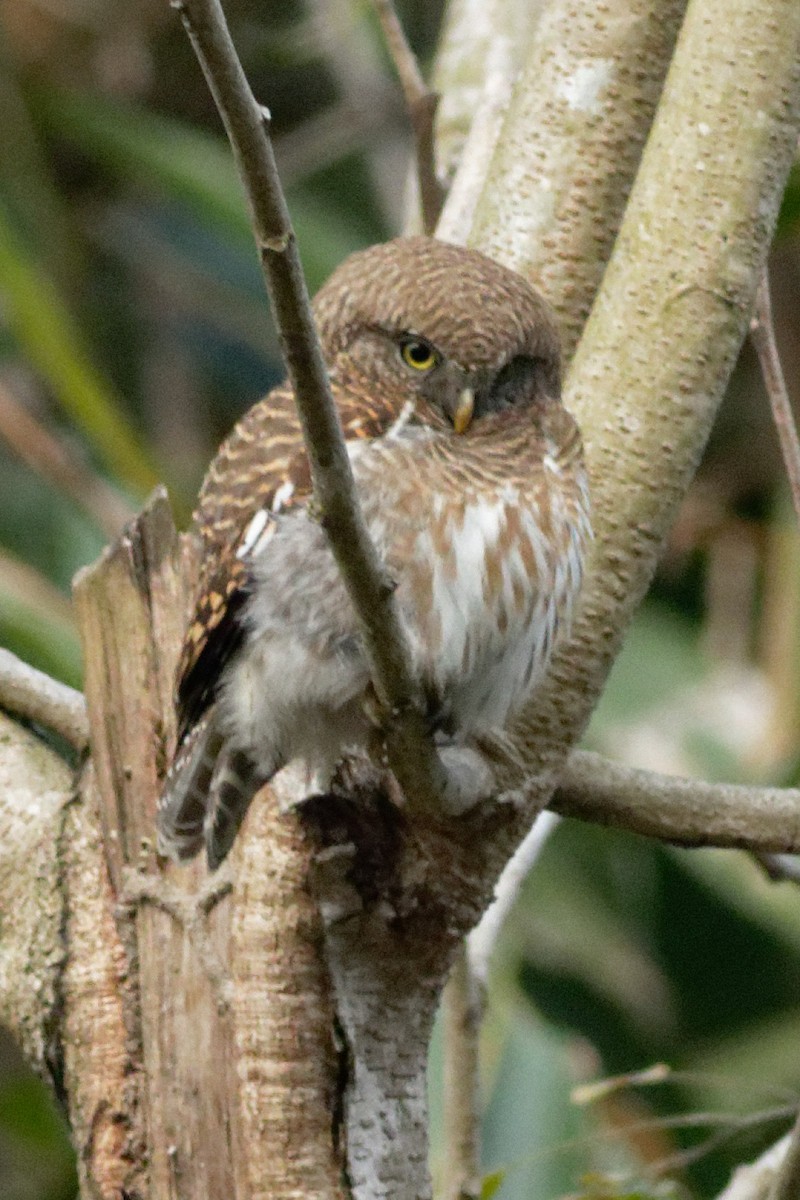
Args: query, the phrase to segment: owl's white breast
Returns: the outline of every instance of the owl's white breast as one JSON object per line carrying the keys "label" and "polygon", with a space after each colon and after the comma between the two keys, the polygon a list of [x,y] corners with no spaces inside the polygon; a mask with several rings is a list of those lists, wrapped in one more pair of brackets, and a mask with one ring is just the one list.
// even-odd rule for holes
{"label": "owl's white breast", "polygon": [[[407,614],[410,634],[421,674],[433,683],[452,726],[460,732],[504,727],[544,676],[559,632],[568,627],[581,580],[586,526],[557,503],[549,505],[546,518],[539,509],[539,499],[509,487],[493,498],[481,498],[454,510],[445,497],[435,498],[430,526],[417,535],[408,579],[401,580],[398,597]],[[422,582],[429,572],[429,586]]]}

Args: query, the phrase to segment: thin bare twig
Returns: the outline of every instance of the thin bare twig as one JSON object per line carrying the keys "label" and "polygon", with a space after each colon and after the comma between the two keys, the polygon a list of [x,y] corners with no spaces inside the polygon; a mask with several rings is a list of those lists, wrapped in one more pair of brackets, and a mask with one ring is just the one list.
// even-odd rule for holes
{"label": "thin bare twig", "polygon": [[575,751],[570,757],[549,806],[556,813],[611,826],[685,846],[708,846],[780,853],[800,853],[800,790],[714,783],[630,768],[586,751]]}
{"label": "thin bare twig", "polygon": [[776,342],[770,294],[768,267],[764,264],[756,292],[755,313],[750,325],[750,336],[757,353],[765,386],[767,391],[786,469],[797,519],[800,524],[800,442],[787,390]]}
{"label": "thin bare twig", "polygon": [[[769,281],[769,269],[766,261],[763,265],[756,292],[755,313],[750,325],[750,336],[757,353],[777,432],[792,497],[796,518],[800,525],[800,443],[778,350],[773,317]],[[785,855],[757,851],[755,858],[773,881],[790,880],[796,883],[800,882],[800,864],[794,859]],[[800,1119],[792,1135],[790,1147],[771,1199],[780,1200],[791,1193],[781,1191],[783,1175],[788,1173],[794,1194],[800,1194]]]}
{"label": "thin bare twig", "polygon": [[561,820],[553,811],[545,811],[538,815],[530,830],[504,868],[495,888],[493,901],[484,913],[478,925],[472,930],[467,939],[469,963],[472,971],[481,985],[485,985],[492,956],[502,928],[519,895],[526,878],[532,869],[550,835]]}
{"label": "thin bare twig", "polygon": [[477,1200],[481,1191],[480,1145],[479,1047],[479,1037],[484,1011],[484,987],[472,968],[466,942],[461,948],[443,994],[443,1054],[444,1156],[442,1190],[443,1200]]}
{"label": "thin bare twig", "polygon": [[[684,1118],[660,1118],[654,1122],[655,1127],[668,1128],[687,1128],[698,1127],[711,1122],[719,1123],[722,1127],[709,1136],[689,1147],[674,1152],[647,1165],[646,1174],[652,1178],[661,1178],[677,1171],[682,1171],[734,1140],[739,1133],[746,1132],[765,1123],[784,1119],[794,1114],[794,1106],[753,1114],[724,1116],[711,1114],[696,1114],[698,1121],[693,1113]],[[797,1200],[797,1193],[793,1192],[790,1200]],[[637,1122],[628,1129],[636,1129]]]}
{"label": "thin bare twig", "polygon": [[467,1200],[480,1194],[480,1131],[479,1040],[485,1005],[486,982],[491,958],[502,928],[537,857],[559,818],[550,811],[539,814],[530,832],[506,865],[495,889],[495,898],[478,925],[468,936],[455,963],[443,995],[444,1029],[444,1159],[442,1189],[445,1200]]}
{"label": "thin bare twig", "polygon": [[110,539],[117,537],[124,525],[134,516],[134,512],[119,494],[38,421],[16,398],[5,384],[0,381],[0,436],[14,453],[33,470],[57,489],[74,501]]}
{"label": "thin bare twig", "polygon": [[249,203],[255,238],[278,329],[287,371],[294,390],[313,478],[315,499],[321,511],[323,524],[357,616],[373,682],[387,717],[386,732],[389,762],[410,804],[432,809],[444,788],[444,770],[427,731],[424,710],[411,672],[409,648],[393,597],[393,587],[371,541],[358,504],[351,468],[316,332],[292,226],[275,163],[269,128],[269,112],[257,104],[238,59],[219,0],[174,0],[226,128]]}
{"label": "thin bare twig", "polygon": [[425,83],[394,7],[393,0],[372,0],[381,25],[387,47],[396,69],[408,109],[414,136],[417,174],[424,232],[432,234],[435,229],[445,200],[445,190],[437,175],[435,161],[434,120],[440,97],[438,93],[430,90]]}
{"label": "thin bare twig", "polygon": [[36,722],[58,734],[79,752],[85,750],[89,740],[89,727],[84,698],[80,692],[57,681],[27,664],[5,649],[0,648],[0,706],[17,715]]}

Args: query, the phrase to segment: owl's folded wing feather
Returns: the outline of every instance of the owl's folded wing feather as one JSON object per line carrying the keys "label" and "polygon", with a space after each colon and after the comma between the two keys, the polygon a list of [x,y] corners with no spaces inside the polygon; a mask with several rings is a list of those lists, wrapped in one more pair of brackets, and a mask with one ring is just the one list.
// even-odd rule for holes
{"label": "owl's folded wing feather", "polygon": [[[308,503],[313,488],[292,389],[282,384],[248,411],[224,442],[203,483],[194,519],[203,544],[200,577],[194,611],[186,631],[176,678],[176,698],[179,746],[212,704],[221,673],[239,647],[243,638],[242,611],[249,594],[248,535],[258,530],[259,513],[272,515]],[[340,388],[333,379],[331,384],[346,440],[375,438],[385,431],[398,415],[391,406],[377,404],[374,398]]]}

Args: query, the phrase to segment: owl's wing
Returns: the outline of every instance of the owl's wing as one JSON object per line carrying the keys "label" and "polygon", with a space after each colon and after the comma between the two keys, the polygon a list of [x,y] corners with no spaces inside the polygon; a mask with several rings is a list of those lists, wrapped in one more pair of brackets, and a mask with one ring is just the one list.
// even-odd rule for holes
{"label": "owl's wing", "polygon": [[[272,515],[307,503],[311,495],[311,476],[292,390],[287,384],[276,388],[249,410],[227,438],[210,467],[202,486],[194,519],[203,544],[200,577],[193,615],[187,627],[176,677],[176,699],[179,745],[212,704],[222,671],[240,645],[243,637],[242,610],[249,593],[248,532],[256,544],[260,512]],[[390,405],[377,405],[373,399],[331,382],[346,440],[379,437],[399,415]]]}

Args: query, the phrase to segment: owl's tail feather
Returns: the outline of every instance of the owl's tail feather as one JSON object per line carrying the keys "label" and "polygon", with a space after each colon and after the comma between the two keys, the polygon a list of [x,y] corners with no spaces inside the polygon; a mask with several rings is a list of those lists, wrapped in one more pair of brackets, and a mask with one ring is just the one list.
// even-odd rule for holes
{"label": "owl's tail feather", "polygon": [[255,793],[283,763],[277,762],[269,772],[258,771],[245,753],[229,746],[218,728],[213,707],[202,720],[189,731],[168,772],[159,805],[157,820],[159,853],[180,860],[192,858],[205,846],[209,868],[214,871],[228,854]]}
{"label": "owl's tail feather", "polygon": [[187,735],[168,771],[158,808],[157,823],[157,843],[159,853],[180,860],[191,858],[199,852],[205,841],[204,829],[209,801],[209,792],[218,758],[222,749],[224,740],[216,725],[213,708]]}
{"label": "owl's tail feather", "polygon": [[256,771],[249,757],[240,750],[224,748],[218,757],[209,788],[203,830],[209,869],[213,871],[220,865],[229,852],[255,794],[265,781],[264,775]]}

